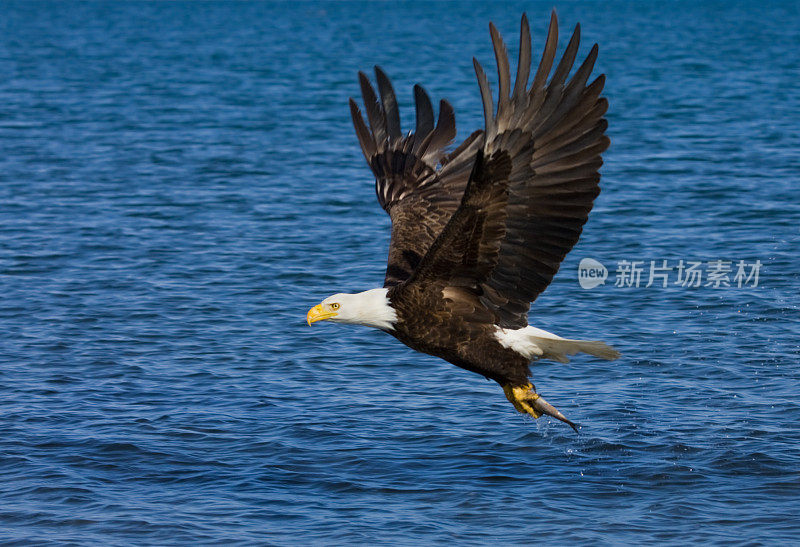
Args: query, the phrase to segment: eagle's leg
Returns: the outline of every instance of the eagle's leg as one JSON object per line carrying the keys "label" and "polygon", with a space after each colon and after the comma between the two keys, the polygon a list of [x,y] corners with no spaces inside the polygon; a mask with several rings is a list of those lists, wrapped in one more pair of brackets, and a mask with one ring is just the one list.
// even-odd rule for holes
{"label": "eagle's leg", "polygon": [[544,414],[548,415],[568,424],[577,432],[577,426],[538,394],[532,384],[519,385],[505,384],[503,388],[505,395],[518,412],[538,418]]}

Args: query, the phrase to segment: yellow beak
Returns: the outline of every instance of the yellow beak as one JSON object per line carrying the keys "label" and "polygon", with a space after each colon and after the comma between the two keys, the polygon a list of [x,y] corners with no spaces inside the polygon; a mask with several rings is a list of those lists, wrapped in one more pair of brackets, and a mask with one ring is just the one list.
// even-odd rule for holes
{"label": "yellow beak", "polygon": [[322,305],[318,304],[309,310],[307,314],[307,322],[309,326],[313,323],[319,321],[325,320],[336,316],[337,312],[325,311]]}

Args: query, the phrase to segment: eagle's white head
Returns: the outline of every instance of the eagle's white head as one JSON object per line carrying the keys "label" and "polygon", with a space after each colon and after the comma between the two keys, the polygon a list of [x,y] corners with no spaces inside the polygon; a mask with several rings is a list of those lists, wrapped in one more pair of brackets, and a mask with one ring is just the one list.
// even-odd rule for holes
{"label": "eagle's white head", "polygon": [[385,330],[393,330],[397,317],[395,309],[391,307],[386,288],[378,288],[355,294],[347,294],[341,293],[330,296],[317,305],[310,309],[307,315],[307,321],[309,325],[315,322],[324,320],[352,324],[356,324],[373,327]]}

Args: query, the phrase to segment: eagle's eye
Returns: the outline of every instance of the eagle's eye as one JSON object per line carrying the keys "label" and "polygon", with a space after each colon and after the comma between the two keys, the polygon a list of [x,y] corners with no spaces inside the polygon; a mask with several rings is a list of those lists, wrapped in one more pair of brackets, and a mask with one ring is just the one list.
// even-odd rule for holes
{"label": "eagle's eye", "polygon": [[336,303],[332,303],[330,306],[332,310],[338,310],[340,306],[340,304]]}

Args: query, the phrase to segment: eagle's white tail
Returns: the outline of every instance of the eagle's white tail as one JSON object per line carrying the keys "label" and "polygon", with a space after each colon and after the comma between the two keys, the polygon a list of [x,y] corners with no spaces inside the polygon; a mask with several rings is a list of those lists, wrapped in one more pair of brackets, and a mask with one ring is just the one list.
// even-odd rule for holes
{"label": "eagle's white tail", "polygon": [[521,329],[506,329],[498,328],[496,335],[499,342],[504,346],[512,349],[529,359],[536,359],[540,358],[549,359],[564,363],[569,362],[568,356],[581,352],[604,359],[613,360],[619,357],[620,353],[610,346],[601,341],[566,339],[538,328],[529,326]]}

